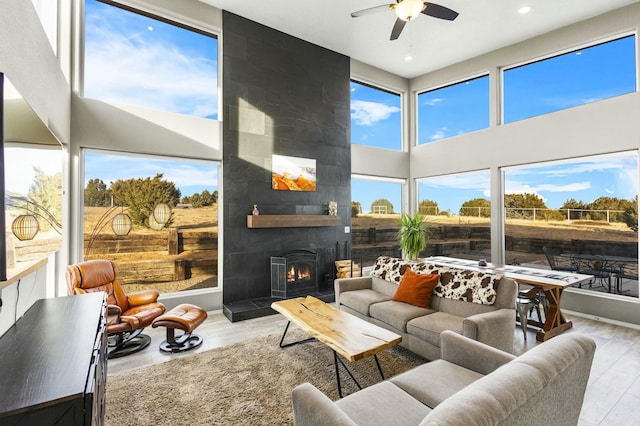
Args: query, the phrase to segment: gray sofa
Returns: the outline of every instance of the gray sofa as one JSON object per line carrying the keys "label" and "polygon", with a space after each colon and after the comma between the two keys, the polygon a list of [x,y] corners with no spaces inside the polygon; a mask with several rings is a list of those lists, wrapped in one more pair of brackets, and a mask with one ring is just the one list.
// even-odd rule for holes
{"label": "gray sofa", "polygon": [[[437,287],[431,299],[430,308],[424,308],[392,300],[407,266],[420,273],[440,273],[442,281],[444,276],[451,276],[452,271],[457,273],[463,271],[437,266],[424,261],[418,262],[380,256],[374,266],[373,276],[339,279],[335,279],[335,293],[336,305],[342,310],[401,335],[403,339],[401,345],[431,361],[440,358],[440,333],[445,330],[450,330],[507,352],[512,352],[516,314],[517,284],[512,279],[486,274],[475,274],[474,279],[481,280],[490,276],[493,280],[494,296],[490,304],[475,303],[455,297],[446,297],[451,295]],[[448,280],[453,284],[472,281],[465,275]]]}
{"label": "gray sofa", "polygon": [[551,425],[560,426],[577,424],[595,350],[595,342],[589,337],[575,333],[566,333],[539,345],[517,358],[510,354],[446,330],[442,335],[442,358],[422,365],[392,378],[363,389],[334,402],[311,384],[305,383],[294,388],[292,395],[294,425],[314,426],[333,425],[420,425],[424,426],[495,425]]}

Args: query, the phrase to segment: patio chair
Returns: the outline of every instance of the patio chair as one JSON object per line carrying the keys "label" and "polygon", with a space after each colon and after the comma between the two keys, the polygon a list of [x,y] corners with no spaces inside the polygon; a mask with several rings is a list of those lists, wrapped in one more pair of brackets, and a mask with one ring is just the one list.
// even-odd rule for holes
{"label": "patio chair", "polygon": [[548,246],[543,246],[542,249],[548,262],[550,267],[552,270],[572,272],[578,272],[578,267],[575,263],[573,259],[571,259],[571,265],[559,264],[557,260],[558,254]]}

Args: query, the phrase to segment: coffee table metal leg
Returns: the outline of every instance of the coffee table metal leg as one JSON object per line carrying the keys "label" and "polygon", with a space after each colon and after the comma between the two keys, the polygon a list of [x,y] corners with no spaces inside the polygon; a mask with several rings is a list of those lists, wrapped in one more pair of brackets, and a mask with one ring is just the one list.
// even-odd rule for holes
{"label": "coffee table metal leg", "polygon": [[381,376],[382,380],[385,380],[383,372],[381,368],[381,366],[377,357],[377,354],[374,354],[374,358],[379,371]]}
{"label": "coffee table metal leg", "polygon": [[362,389],[361,385],[358,382],[353,374],[339,357],[335,351],[333,351],[334,355],[334,362],[336,374],[336,377],[338,385],[338,390],[340,398],[342,398],[341,384],[340,382],[339,369],[338,362],[341,364],[352,379],[358,388],[358,389]]}
{"label": "coffee table metal leg", "polygon": [[306,339],[289,343],[283,344],[286,335],[288,330],[291,323],[291,321],[288,321],[284,331],[281,338],[279,345],[282,348],[288,347],[293,345],[315,341],[316,339],[311,337]]}

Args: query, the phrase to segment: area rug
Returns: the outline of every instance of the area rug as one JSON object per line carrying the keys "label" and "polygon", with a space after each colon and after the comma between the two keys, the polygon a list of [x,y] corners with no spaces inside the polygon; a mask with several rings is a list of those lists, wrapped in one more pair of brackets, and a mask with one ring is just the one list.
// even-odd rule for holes
{"label": "area rug", "polygon": [[[333,400],[338,400],[333,354],[330,348],[318,342],[305,343],[282,349],[278,346],[280,335],[269,335],[228,346],[198,353],[139,369],[108,375],[105,414],[105,426],[144,425],[292,425],[291,392],[299,383],[310,382]],[[386,378],[393,376],[425,362],[422,358],[400,347],[395,347],[377,354]],[[379,382],[380,376],[372,356],[352,363],[345,362],[363,387]],[[341,369],[344,396],[358,390],[345,371]],[[292,330],[287,337],[287,341],[305,337],[300,330]]]}

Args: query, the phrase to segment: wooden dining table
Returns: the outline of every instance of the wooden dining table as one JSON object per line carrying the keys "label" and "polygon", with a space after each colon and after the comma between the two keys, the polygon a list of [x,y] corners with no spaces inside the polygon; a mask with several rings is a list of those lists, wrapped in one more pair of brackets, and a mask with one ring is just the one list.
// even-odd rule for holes
{"label": "wooden dining table", "polygon": [[547,298],[549,306],[544,324],[532,319],[527,322],[540,328],[535,337],[539,341],[545,341],[571,328],[573,323],[565,317],[560,308],[562,294],[565,288],[577,285],[592,280],[593,276],[585,274],[526,267],[515,265],[505,265],[488,263],[484,266],[479,266],[478,261],[440,256],[436,256],[422,259],[426,262],[447,266],[494,274],[499,274],[512,279],[519,283],[527,284],[541,289]]}

